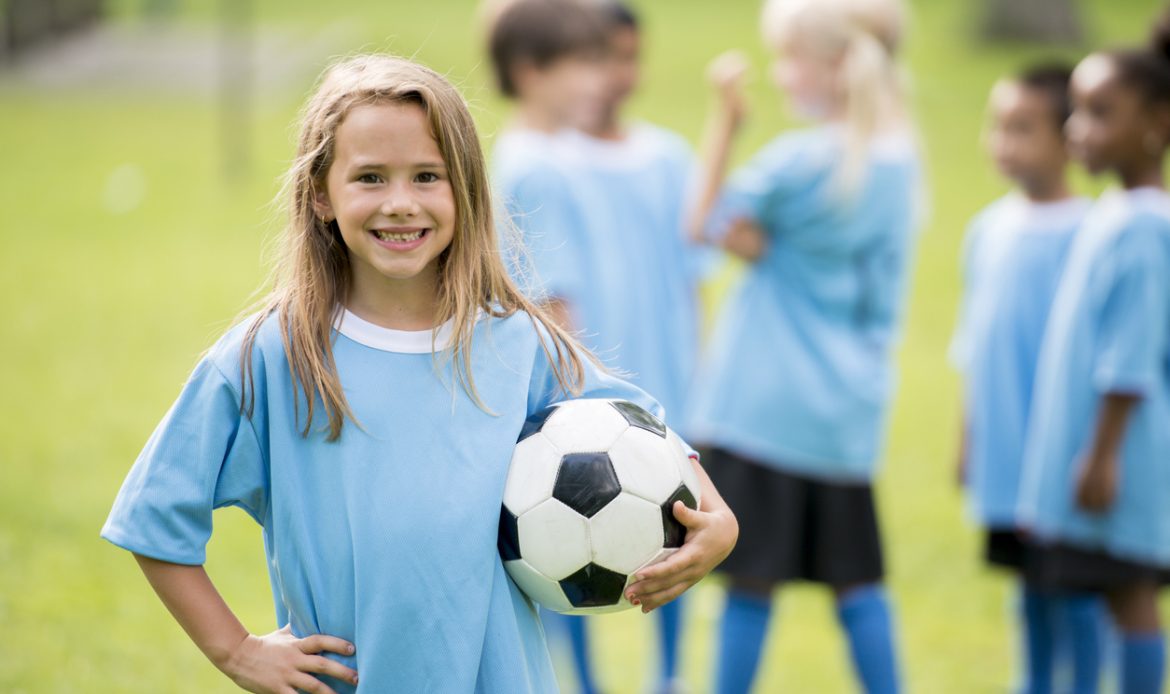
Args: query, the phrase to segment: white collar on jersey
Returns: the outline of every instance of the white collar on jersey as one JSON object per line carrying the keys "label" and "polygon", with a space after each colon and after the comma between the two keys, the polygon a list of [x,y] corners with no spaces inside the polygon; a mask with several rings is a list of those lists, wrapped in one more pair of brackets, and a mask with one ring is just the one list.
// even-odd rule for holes
{"label": "white collar on jersey", "polygon": [[431,329],[412,331],[390,329],[371,323],[344,309],[334,326],[339,333],[362,345],[383,351],[399,353],[428,354],[432,352],[432,332],[433,336],[433,345],[436,351],[441,351],[451,345],[454,329],[454,320],[450,319],[441,325],[436,332]]}

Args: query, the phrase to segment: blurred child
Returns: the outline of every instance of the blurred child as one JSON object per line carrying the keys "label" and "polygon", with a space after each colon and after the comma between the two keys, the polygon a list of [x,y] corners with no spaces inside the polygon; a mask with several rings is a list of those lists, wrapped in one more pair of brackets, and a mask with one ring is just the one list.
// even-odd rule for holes
{"label": "blurred child", "polygon": [[729,297],[699,377],[689,429],[694,439],[713,448],[705,462],[740,520],[741,542],[722,567],[728,576],[727,600],[720,629],[715,692],[746,692],[754,678],[770,614],[773,587],[792,580],[810,580],[831,588],[861,686],[870,693],[900,690],[892,611],[883,584],[884,567],[872,483],[894,379],[890,350],[898,329],[914,234],[919,165],[897,57],[903,33],[903,8],[898,0],[773,0],[764,5],[763,35],[776,54],[772,75],[796,112],[816,126],[778,136],[723,185],[728,150],[745,112],[739,87],[744,64],[733,55],[720,58],[711,68],[722,99],[710,128],[694,229],[750,263],[745,277]]}
{"label": "blurred child", "polygon": [[[580,130],[569,129],[560,135],[558,146],[583,214],[579,225],[541,230],[550,239],[562,240],[561,254],[574,254],[545,268],[557,274],[541,278],[558,287],[581,286],[583,291],[558,296],[567,311],[567,328],[580,332],[582,341],[603,360],[660,401],[668,412],[681,412],[693,373],[698,345],[696,287],[698,260],[686,236],[683,218],[693,165],[691,149],[679,135],[645,122],[626,122],[621,112],[639,82],[640,32],[636,15],[622,2],[599,1],[595,4],[606,22],[609,40],[606,64],[607,84],[598,117]],[[659,610],[659,667],[655,692],[678,691],[678,658],[682,603],[676,600]],[[587,618],[569,618],[577,670],[587,693],[596,685],[588,655]],[[684,432],[676,419],[668,423]],[[583,236],[570,239],[573,229]]]}
{"label": "blurred child", "polygon": [[1028,580],[1050,590],[1098,592],[1104,596],[1121,635],[1120,694],[1160,693],[1165,667],[1165,643],[1157,608],[1158,591],[1170,575],[1170,371],[1170,198],[1165,189],[1163,165],[1170,134],[1170,11],[1156,29],[1151,48],[1094,52],[1074,70],[1071,85],[1074,109],[1067,128],[1073,153],[1093,174],[1113,174],[1122,188],[1108,191],[1095,203],[1071,248],[1046,331],[1039,363],[1020,498],[1020,519],[1034,535],[1038,547],[1029,553]]}
{"label": "blurred child", "polygon": [[575,192],[571,174],[557,148],[557,135],[599,121],[607,80],[604,60],[608,49],[608,34],[604,18],[588,0],[516,0],[501,5],[490,18],[488,44],[496,82],[502,94],[516,104],[510,122],[496,139],[492,154],[492,179],[509,219],[524,236],[524,258],[513,258],[513,273],[530,293],[539,299],[561,325],[574,324],[567,305],[593,288],[579,261],[584,252],[576,246],[584,235],[579,229],[587,214]]}
{"label": "blurred child", "polygon": [[[364,691],[545,693],[556,687],[537,613],[505,573],[497,549],[498,516],[510,456],[526,416],[569,394],[628,398],[657,410],[656,404],[636,388],[602,372],[557,324],[516,289],[499,258],[485,167],[473,120],[457,90],[439,75],[415,63],[383,56],[361,56],[330,67],[305,110],[298,152],[286,184],[290,216],[275,288],[257,315],[229,331],[203,358],[129,473],[102,535],[134,553],[153,588],[199,648],[240,687],[255,692],[347,692]],[[215,508],[239,505],[261,525],[280,631],[252,636],[223,602],[202,566]],[[696,463],[704,488],[701,510],[674,512],[689,529],[684,546],[627,590],[650,609],[675,596],[721,559],[734,543],[734,520]]]}
{"label": "blurred child", "polygon": [[[1024,546],[1017,531],[1016,508],[1036,364],[1045,325],[1069,246],[1089,207],[1089,200],[1071,195],[1066,181],[1067,149],[1063,128],[1070,112],[1068,89],[1070,69],[1060,65],[1042,65],[997,82],[991,93],[988,147],[1000,172],[1018,187],[975,217],[964,240],[964,295],[959,324],[952,347],[952,358],[964,376],[963,439],[960,455],[960,475],[967,488],[972,511],[987,532],[986,559],[992,564],[1020,572],[1024,566]],[[1053,691],[1055,652],[1072,654],[1074,692],[1095,691],[1102,649],[1103,607],[1095,595],[1052,594],[1021,584],[1020,611],[1025,670],[1023,694],[1048,694]]]}

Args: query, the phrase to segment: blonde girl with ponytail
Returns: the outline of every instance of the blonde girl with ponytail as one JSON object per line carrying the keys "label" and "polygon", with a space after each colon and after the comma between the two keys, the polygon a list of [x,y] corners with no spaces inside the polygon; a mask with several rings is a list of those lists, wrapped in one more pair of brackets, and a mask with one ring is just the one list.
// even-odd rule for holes
{"label": "blonde girl with ponytail", "polygon": [[[326,71],[303,113],[298,150],[284,186],[289,217],[272,291],[257,313],[228,332],[204,357],[130,471],[101,535],[134,554],[153,588],[201,651],[238,686],[251,692],[339,694],[361,692],[554,692],[556,683],[535,609],[505,574],[496,543],[503,489],[512,450],[527,416],[559,399],[580,396],[625,398],[662,414],[652,398],[608,374],[512,283],[500,259],[483,154],[466,102],[446,79],[422,65],[389,56],[367,55],[343,60]],[[202,566],[215,508],[239,506],[261,525],[279,629],[261,637],[248,632],[222,600]],[[689,530],[683,548],[626,589],[629,597],[648,611],[678,596],[722,559],[735,541],[735,521],[695,461],[705,488],[702,508],[675,512]]]}
{"label": "blonde girl with ponytail", "polygon": [[873,487],[894,380],[891,349],[899,327],[915,229],[919,168],[900,55],[906,18],[899,0],[769,0],[762,9],[763,36],[774,57],[770,73],[795,115],[811,126],[779,135],[729,178],[725,175],[731,147],[747,112],[741,89],[746,63],[738,52],[719,56],[709,70],[718,99],[708,130],[690,227],[693,238],[715,244],[748,263],[722,308],[695,387],[687,429],[707,451],[707,468],[740,521],[740,542],[720,569],[728,575],[728,598],[720,630],[716,693],[748,692],[757,668],[775,586],[794,580],[814,581],[832,589],[862,690],[882,694],[901,690],[892,610],[883,587],[884,569]]}

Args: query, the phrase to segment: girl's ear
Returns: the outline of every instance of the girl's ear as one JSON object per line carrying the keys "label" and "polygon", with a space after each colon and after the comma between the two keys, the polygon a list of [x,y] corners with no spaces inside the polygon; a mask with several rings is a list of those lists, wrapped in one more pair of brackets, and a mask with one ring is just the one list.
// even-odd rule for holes
{"label": "girl's ear", "polygon": [[317,217],[326,222],[332,221],[335,217],[332,208],[327,191],[325,190],[324,186],[314,185],[314,212]]}

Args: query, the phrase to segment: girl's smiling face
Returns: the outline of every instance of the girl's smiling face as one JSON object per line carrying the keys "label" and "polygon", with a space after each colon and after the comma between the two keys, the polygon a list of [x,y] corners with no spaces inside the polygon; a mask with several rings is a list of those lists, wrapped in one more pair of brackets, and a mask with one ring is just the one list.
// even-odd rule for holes
{"label": "girl's smiling face", "polygon": [[334,158],[325,178],[324,190],[317,192],[317,211],[324,219],[335,219],[349,254],[353,297],[373,296],[391,291],[433,289],[438,278],[439,257],[452,241],[456,219],[455,202],[447,169],[422,107],[415,103],[399,102],[363,105],[351,109],[335,132]]}

